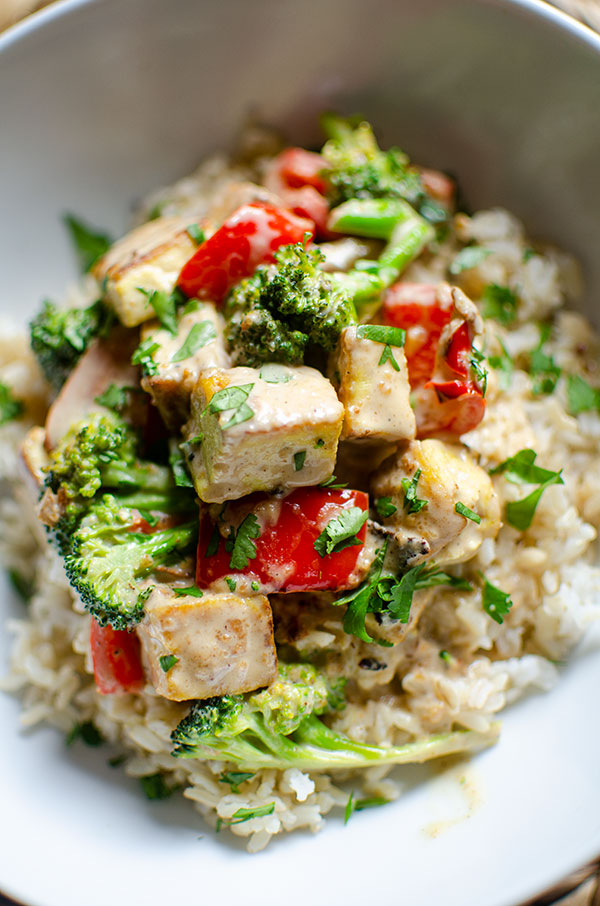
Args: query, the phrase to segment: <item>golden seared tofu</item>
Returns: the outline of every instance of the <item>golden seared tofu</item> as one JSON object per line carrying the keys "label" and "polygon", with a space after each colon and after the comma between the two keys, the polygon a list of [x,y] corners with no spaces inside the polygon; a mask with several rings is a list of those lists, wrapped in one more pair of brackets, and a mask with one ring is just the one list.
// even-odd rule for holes
{"label": "golden seared tofu", "polygon": [[394,330],[377,325],[347,326],[342,332],[333,362],[332,373],[338,388],[338,396],[344,407],[343,439],[354,440],[369,440],[381,442],[394,443],[413,439],[416,434],[416,420],[409,401],[410,389],[406,359],[403,349],[371,338],[366,334]]}
{"label": "golden seared tofu", "polygon": [[94,273],[103,284],[105,299],[125,326],[133,327],[155,317],[155,313],[146,294],[158,291],[170,294],[174,289],[181,269],[197,250],[197,245],[187,232],[190,221],[189,217],[163,217],[148,222],[136,228],[114,244],[95,266]]}
{"label": "golden seared tofu", "polygon": [[193,449],[188,454],[188,463],[197,493],[204,502],[217,503],[242,497],[253,492],[316,485],[330,477],[333,472],[344,411],[330,382],[317,370],[305,366],[295,367],[268,364],[259,369],[240,367],[202,372],[192,395],[190,419],[182,431]]}
{"label": "golden seared tofu", "polygon": [[500,527],[500,504],[488,474],[476,464],[463,447],[432,439],[412,441],[407,448],[384,461],[374,475],[371,490],[376,499],[376,507],[384,526],[389,527],[399,547],[400,567],[411,567],[431,556],[437,565],[461,562],[472,557],[486,537],[495,537]]}
{"label": "golden seared tofu", "polygon": [[278,675],[271,609],[267,597],[260,595],[243,597],[236,594],[204,592],[202,597],[187,595],[177,596],[172,587],[155,586],[145,603],[145,618],[136,628],[142,645],[143,657],[151,682],[158,694],[173,701],[181,701],[248,692],[270,684]]}
{"label": "golden seared tofu", "polygon": [[191,393],[202,371],[212,368],[227,368],[230,364],[230,358],[226,350],[223,336],[224,320],[212,304],[191,299],[185,307],[177,325],[177,332],[173,334],[161,327],[158,321],[147,322],[141,329],[141,339],[157,345],[152,354],[155,373],[142,378],[142,385],[151,395],[168,429],[176,432],[189,417]]}

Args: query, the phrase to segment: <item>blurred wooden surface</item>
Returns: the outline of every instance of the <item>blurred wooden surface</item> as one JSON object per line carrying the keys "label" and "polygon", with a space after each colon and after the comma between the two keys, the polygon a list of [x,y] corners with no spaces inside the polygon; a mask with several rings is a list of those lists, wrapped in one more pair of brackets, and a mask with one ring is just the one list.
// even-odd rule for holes
{"label": "blurred wooden surface", "polygon": [[[574,873],[557,885],[521,906],[600,906],[600,858]],[[600,32],[600,0],[553,0],[553,5],[568,13],[590,27]],[[47,0],[0,0],[0,31],[33,12],[49,4]],[[13,906],[13,901],[7,899],[0,894],[0,906]],[[465,904],[465,906],[476,906],[476,904]]]}

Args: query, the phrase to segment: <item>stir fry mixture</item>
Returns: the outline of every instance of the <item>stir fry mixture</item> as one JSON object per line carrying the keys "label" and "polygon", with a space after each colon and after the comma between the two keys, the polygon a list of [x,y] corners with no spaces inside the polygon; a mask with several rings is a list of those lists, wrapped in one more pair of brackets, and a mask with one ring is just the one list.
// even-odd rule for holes
{"label": "stir fry mixture", "polygon": [[[159,202],[129,234],[114,243],[71,221],[85,265],[97,280],[98,298],[91,306],[60,309],[47,301],[31,325],[31,346],[54,395],[44,425],[31,428],[21,448],[39,517],[64,564],[69,583],[91,618],[89,644],[97,690],[104,697],[153,689],[155,695],[183,705],[184,715],[171,732],[173,757],[217,761],[232,769],[235,786],[263,768],[321,771],[424,760],[487,745],[497,737],[497,725],[452,728],[393,746],[361,741],[333,726],[347,703],[366,699],[342,653],[318,644],[319,630],[332,620],[360,655],[360,669],[400,693],[402,674],[394,676],[392,650],[416,651],[421,623],[441,593],[460,593],[480,600],[482,618],[501,627],[513,607],[512,594],[488,580],[476,555],[505,526],[520,534],[530,529],[545,490],[564,483],[561,469],[548,468],[528,442],[490,467],[464,437],[485,424],[488,399],[508,387],[516,365],[503,342],[510,325],[524,320],[517,287],[478,281],[475,269],[492,251],[468,235],[468,217],[455,213],[455,184],[445,174],[413,165],[400,149],[381,150],[368,123],[329,115],[322,118],[327,140],[319,153],[291,147],[253,159],[254,181],[232,178],[214,189],[199,216],[165,212]],[[529,368],[535,396],[552,393],[562,373],[546,346],[554,327],[542,322]],[[570,376],[567,390],[572,413],[598,408],[598,391],[581,376]],[[442,254],[438,282],[402,278],[410,264],[433,261],[450,240],[451,256]],[[436,654],[445,670],[460,669],[459,656],[445,649],[441,632]],[[5,418],[19,415],[6,387]]]}

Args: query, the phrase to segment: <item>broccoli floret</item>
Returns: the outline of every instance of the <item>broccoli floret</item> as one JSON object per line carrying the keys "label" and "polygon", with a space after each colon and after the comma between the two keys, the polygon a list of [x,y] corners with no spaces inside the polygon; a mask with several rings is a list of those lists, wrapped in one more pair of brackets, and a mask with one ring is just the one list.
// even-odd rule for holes
{"label": "broccoli floret", "polygon": [[447,754],[475,749],[492,743],[498,734],[496,726],[487,733],[459,731],[434,736],[401,746],[383,747],[359,743],[330,729],[318,716],[343,708],[343,682],[333,684],[310,665],[296,664],[280,666],[280,678],[263,692],[242,696],[223,696],[196,702],[188,715],[172,732],[175,756],[232,762],[250,770],[265,768],[282,769],[291,766],[304,770],[326,770],[364,767],[375,764],[420,762]]}
{"label": "broccoli floret", "polygon": [[149,592],[149,586],[140,591],[140,580],[147,578],[162,564],[173,559],[180,560],[193,550],[196,540],[197,520],[147,534],[138,534],[131,529],[140,518],[135,511],[125,507],[113,495],[104,495],[100,501],[93,504],[71,537],[71,548],[64,558],[68,580],[78,592],[85,607],[101,625],[109,624],[116,629],[129,629],[143,618],[143,603]]}
{"label": "broccoli floret", "polygon": [[328,182],[331,205],[336,205],[353,198],[401,198],[408,202],[432,224],[447,221],[448,213],[426,194],[418,169],[411,166],[408,156],[397,147],[384,151],[379,148],[371,126],[366,122],[356,122],[333,115],[327,115],[322,120],[324,131],[329,137],[321,152],[329,167],[323,174]]}
{"label": "broccoli floret", "polygon": [[227,337],[236,364],[256,365],[266,361],[280,361],[292,364],[302,362],[306,346],[313,345],[329,351],[334,347],[343,328],[356,320],[354,308],[348,293],[319,268],[324,258],[318,249],[307,249],[302,243],[281,247],[275,254],[275,264],[260,266],[254,275],[244,280],[233,289],[227,301],[226,314],[229,318]]}
{"label": "broccoli floret", "polygon": [[42,310],[30,324],[30,335],[31,347],[47,380],[56,391],[60,389],[81,356],[95,337],[105,334],[115,318],[100,300],[85,308],[59,309],[51,301],[45,301]]}

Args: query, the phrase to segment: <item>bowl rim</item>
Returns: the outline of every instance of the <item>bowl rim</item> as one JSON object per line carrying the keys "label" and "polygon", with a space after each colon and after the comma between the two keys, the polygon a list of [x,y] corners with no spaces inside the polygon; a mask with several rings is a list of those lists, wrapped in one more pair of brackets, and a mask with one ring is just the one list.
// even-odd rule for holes
{"label": "bowl rim", "polygon": [[[600,54],[600,33],[544,0],[471,0],[483,5],[496,6],[504,8],[512,7],[515,12],[527,15],[534,19],[538,18],[544,20],[563,33],[567,33],[579,43],[584,44]],[[0,36],[0,55],[47,24],[68,15],[80,9],[101,4],[105,0],[53,0],[49,5],[29,14],[23,19],[7,28]]]}

